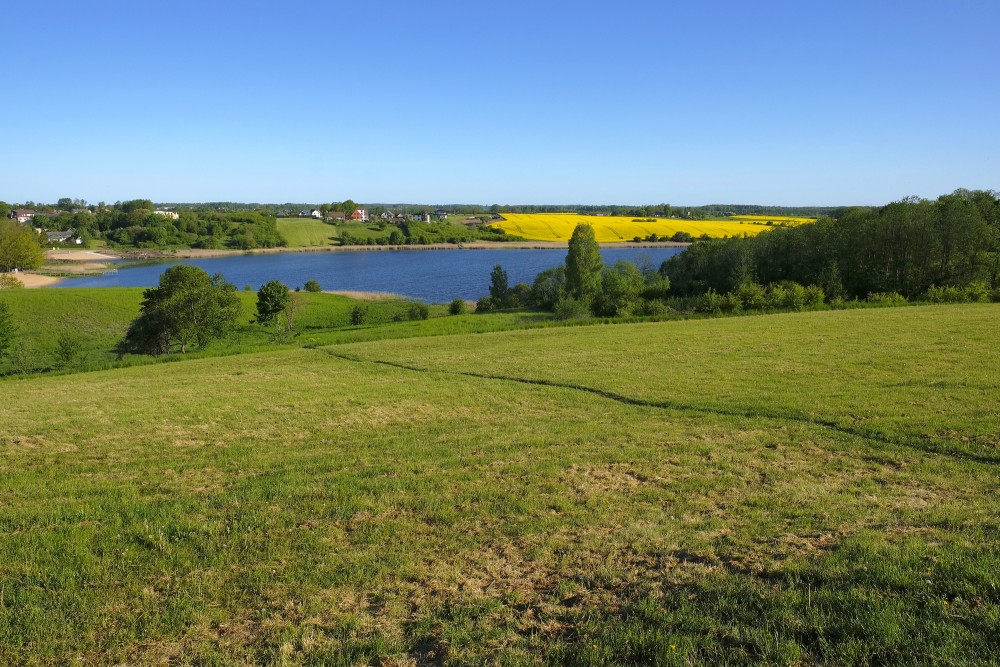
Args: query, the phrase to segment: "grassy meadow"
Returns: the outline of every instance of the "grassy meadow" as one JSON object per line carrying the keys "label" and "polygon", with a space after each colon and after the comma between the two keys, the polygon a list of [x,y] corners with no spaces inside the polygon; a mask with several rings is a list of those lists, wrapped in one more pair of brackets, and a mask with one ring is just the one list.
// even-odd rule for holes
{"label": "grassy meadow", "polygon": [[697,238],[703,235],[713,238],[740,236],[753,236],[768,229],[772,225],[796,225],[811,222],[813,219],[776,216],[740,216],[717,220],[648,219],[644,218],[582,215],[571,213],[517,214],[502,213],[504,220],[490,224],[525,239],[543,241],[568,241],[577,224],[591,224],[598,242],[618,242],[631,241],[636,237],[644,239],[654,233],[662,239],[668,239],[678,232],[685,232]]}
{"label": "grassy meadow", "polygon": [[[18,347],[5,358],[0,357],[0,375],[58,370],[94,370],[118,363],[114,349],[139,311],[144,290],[140,288],[61,288],[36,290],[18,289],[0,291],[0,300],[9,305],[18,329]],[[380,327],[399,323],[404,333],[396,335],[425,335],[437,333],[442,324],[423,320],[408,322],[413,302],[401,299],[362,301],[334,294],[301,292],[295,294],[297,306],[293,322],[294,330],[291,335],[276,337],[273,332],[255,324],[257,292],[242,290],[238,292],[243,306],[244,325],[238,328],[229,339],[212,342],[204,351],[196,352],[193,356],[210,356],[239,353],[282,345],[306,345],[325,340],[339,340],[342,335],[364,340]],[[351,311],[359,304],[366,310],[365,325],[359,328],[351,324]],[[77,351],[72,359],[61,359],[58,352],[62,341],[68,341]],[[128,355],[125,363],[149,363],[151,358]],[[430,315],[444,315],[446,306],[429,306]]]}
{"label": "grassy meadow", "polygon": [[287,243],[287,247],[293,248],[304,247],[320,247],[336,245],[335,241],[339,238],[336,227],[323,221],[311,218],[277,218],[277,231]]}
{"label": "grassy meadow", "polygon": [[994,343],[999,307],[986,304],[788,314],[720,319],[445,335],[404,338],[409,322],[391,324],[399,338],[319,340],[317,346],[94,372],[0,381],[5,396],[0,435],[0,664],[383,665],[996,664],[1000,646],[1000,498],[1000,353]]}

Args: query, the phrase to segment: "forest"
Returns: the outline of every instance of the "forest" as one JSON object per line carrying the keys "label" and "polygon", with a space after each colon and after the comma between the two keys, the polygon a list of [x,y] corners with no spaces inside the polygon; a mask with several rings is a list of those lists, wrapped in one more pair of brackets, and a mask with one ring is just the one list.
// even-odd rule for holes
{"label": "forest", "polygon": [[829,298],[862,299],[873,293],[897,293],[909,299],[923,295],[933,288],[965,287],[979,282],[989,289],[1000,288],[1000,199],[997,192],[959,190],[932,201],[910,198],[879,207],[859,207],[842,210],[836,219],[827,217],[808,225],[776,229],[752,238],[732,238],[694,244],[687,251],[663,263],[661,274],[670,280],[672,296],[689,296],[714,291],[727,294],[746,282],[765,284],[787,281],[821,287]]}

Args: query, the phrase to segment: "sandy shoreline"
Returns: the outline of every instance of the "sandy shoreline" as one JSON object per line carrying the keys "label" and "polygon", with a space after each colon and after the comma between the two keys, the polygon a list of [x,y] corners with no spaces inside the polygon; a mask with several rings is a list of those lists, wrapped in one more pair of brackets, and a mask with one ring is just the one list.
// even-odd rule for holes
{"label": "sandy shoreline", "polygon": [[58,277],[36,274],[29,272],[18,272],[16,273],[2,274],[12,276],[21,283],[24,288],[38,288],[50,286],[62,280]]}

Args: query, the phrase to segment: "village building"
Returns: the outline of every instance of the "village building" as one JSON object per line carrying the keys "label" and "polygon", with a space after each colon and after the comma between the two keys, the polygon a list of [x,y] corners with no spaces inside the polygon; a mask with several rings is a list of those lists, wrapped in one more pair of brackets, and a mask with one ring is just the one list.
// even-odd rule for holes
{"label": "village building", "polygon": [[33,220],[37,213],[33,210],[27,209],[15,209],[10,212],[10,218],[17,220],[18,223],[25,224]]}

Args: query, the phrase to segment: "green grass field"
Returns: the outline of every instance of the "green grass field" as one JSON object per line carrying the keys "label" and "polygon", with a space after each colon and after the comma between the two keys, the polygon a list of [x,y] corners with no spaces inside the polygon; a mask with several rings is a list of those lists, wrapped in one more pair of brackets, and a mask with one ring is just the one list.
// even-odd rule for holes
{"label": "green grass field", "polygon": [[[0,297],[10,308],[17,324],[19,348],[5,358],[0,358],[0,374],[41,372],[51,370],[90,370],[107,367],[117,363],[114,348],[139,312],[143,292],[141,288],[62,288],[35,290],[3,290]],[[294,317],[294,336],[281,340],[284,346],[310,345],[319,342],[347,340],[368,340],[382,327],[392,324],[400,329],[400,333],[386,332],[387,336],[437,335],[450,326],[463,327],[460,323],[437,322],[437,317],[446,314],[445,306],[430,306],[433,320],[395,322],[408,319],[412,302],[404,300],[359,301],[340,295],[300,292],[294,295],[300,305]],[[215,356],[276,347],[273,334],[252,322],[256,314],[256,291],[238,291],[244,311],[244,323],[230,339],[215,342],[193,356]],[[70,338],[80,346],[78,356],[68,365],[60,362],[55,351],[61,338]],[[351,310],[360,303],[367,311],[365,326],[351,326]],[[476,323],[482,326],[492,319],[501,322],[512,319],[509,315],[491,317]],[[152,359],[128,356],[127,363],[148,363]]]}
{"label": "green grass field", "polygon": [[796,664],[996,664],[1000,646],[1000,499],[1000,352],[994,342],[1000,311],[995,304],[828,312],[375,340],[68,375],[0,381],[5,394],[0,433],[0,664],[387,665],[430,664]]}
{"label": "green grass field", "polygon": [[312,247],[337,245],[338,232],[335,226],[310,218],[277,218],[277,230],[287,242],[287,247],[293,248],[302,247]]}

